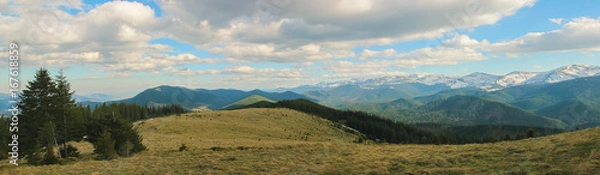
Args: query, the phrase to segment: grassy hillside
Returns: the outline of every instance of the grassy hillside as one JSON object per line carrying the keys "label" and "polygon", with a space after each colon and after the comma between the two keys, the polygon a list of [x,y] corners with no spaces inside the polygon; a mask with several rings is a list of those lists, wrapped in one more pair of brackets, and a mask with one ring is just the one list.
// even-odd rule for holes
{"label": "grassy hillside", "polygon": [[255,103],[263,101],[270,102],[275,102],[275,101],[259,95],[255,94],[254,94],[240,100],[230,104],[223,107],[223,109],[234,109],[242,107]]}
{"label": "grassy hillside", "polygon": [[[319,118],[286,109],[246,109],[244,110],[207,112],[160,118],[138,124],[139,129],[149,150],[128,158],[121,158],[109,161],[97,161],[89,158],[91,148],[89,144],[81,143],[77,144],[83,155],[80,161],[63,165],[57,165],[33,167],[25,165],[17,167],[8,165],[7,161],[0,162],[0,172],[8,174],[291,174],[420,174],[424,173],[435,174],[600,174],[600,128],[591,129],[539,138],[489,144],[451,145],[410,145],[360,144],[350,143],[356,138],[333,127],[331,123]],[[179,152],[178,148],[183,143],[188,146],[188,150]],[[306,140],[302,135],[308,135]]]}

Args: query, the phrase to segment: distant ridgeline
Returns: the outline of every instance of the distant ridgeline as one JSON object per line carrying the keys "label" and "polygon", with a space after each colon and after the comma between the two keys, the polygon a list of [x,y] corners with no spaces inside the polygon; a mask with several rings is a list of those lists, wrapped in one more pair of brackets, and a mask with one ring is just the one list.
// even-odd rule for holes
{"label": "distant ridgeline", "polygon": [[359,102],[340,105],[342,109],[360,110],[394,120],[412,124],[435,123],[447,126],[508,125],[527,127],[534,127],[557,128],[567,130],[583,129],[600,126],[600,91],[596,90],[600,85],[600,76],[594,76],[547,84],[533,84],[510,87],[505,89],[489,92],[476,88],[466,88],[446,90],[432,95],[410,98],[400,98],[390,102],[372,103]]}
{"label": "distant ridgeline", "polygon": [[[274,103],[265,101],[259,102],[243,107],[244,108],[287,108],[315,115],[346,126],[354,129],[365,135],[367,139],[392,143],[427,144],[454,144],[477,143],[492,142],[504,140],[511,140],[544,135],[560,133],[562,130],[549,128],[535,127],[499,126],[452,127],[439,127],[432,129],[434,125],[426,125],[416,127],[387,119],[374,115],[359,111],[339,110],[323,106],[307,100],[301,99],[295,100],[285,100]],[[473,134],[473,133],[481,133],[473,130],[481,129],[486,134]],[[474,131],[468,134],[465,133]]]}

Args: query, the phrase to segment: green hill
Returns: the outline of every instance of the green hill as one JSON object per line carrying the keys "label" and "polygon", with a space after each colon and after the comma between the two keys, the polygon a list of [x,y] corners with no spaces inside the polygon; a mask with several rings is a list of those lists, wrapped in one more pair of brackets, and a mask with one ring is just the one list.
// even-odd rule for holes
{"label": "green hill", "polygon": [[253,94],[240,100],[230,104],[223,107],[223,109],[234,109],[242,107],[255,103],[263,101],[268,102],[277,102],[275,101],[262,96],[255,94]]}
{"label": "green hill", "polygon": [[566,126],[566,124],[558,120],[545,117],[502,103],[486,100],[479,97],[471,96],[455,96],[447,99],[435,101],[413,109],[402,110],[398,120],[413,123],[443,123],[457,125],[480,125],[484,124],[507,125],[530,126],[552,127],[561,128]]}

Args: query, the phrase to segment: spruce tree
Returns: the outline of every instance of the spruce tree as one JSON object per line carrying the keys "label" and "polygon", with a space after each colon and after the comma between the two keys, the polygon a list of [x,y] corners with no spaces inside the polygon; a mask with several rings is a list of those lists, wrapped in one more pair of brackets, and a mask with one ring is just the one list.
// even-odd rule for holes
{"label": "spruce tree", "polygon": [[[53,97],[55,106],[53,111],[54,117],[54,122],[56,125],[56,131],[57,139],[58,143],[62,145],[62,150],[67,151],[67,142],[73,140],[79,140],[83,135],[84,129],[83,122],[81,116],[74,115],[76,104],[72,97],[74,93],[70,87],[70,83],[66,80],[66,76],[64,76],[62,69],[61,69],[55,79],[56,86],[54,95]],[[61,153],[61,155],[67,155],[66,151],[65,153]]]}
{"label": "spruce tree", "polygon": [[36,153],[40,150],[40,146],[48,146],[38,142],[39,129],[42,128],[43,124],[52,123],[54,116],[52,115],[54,104],[53,96],[56,91],[54,82],[45,68],[40,68],[36,73],[33,81],[29,81],[25,89],[20,95],[19,107],[21,110],[19,135],[20,149],[20,156],[29,157],[28,161],[36,161]]}
{"label": "spruce tree", "polygon": [[37,163],[39,163],[47,165],[48,164],[53,164],[58,163],[58,159],[55,154],[54,151],[55,146],[56,142],[54,132],[55,134],[55,125],[51,122],[46,122],[39,128],[37,140],[39,144],[41,144],[43,152],[44,152],[43,156],[41,157],[42,161]]}
{"label": "spruce tree", "polygon": [[109,160],[115,158],[116,158],[116,153],[114,147],[116,142],[112,139],[111,134],[107,129],[104,129],[100,135],[95,145],[94,144],[95,148],[94,152],[98,154],[98,159],[103,160]]}

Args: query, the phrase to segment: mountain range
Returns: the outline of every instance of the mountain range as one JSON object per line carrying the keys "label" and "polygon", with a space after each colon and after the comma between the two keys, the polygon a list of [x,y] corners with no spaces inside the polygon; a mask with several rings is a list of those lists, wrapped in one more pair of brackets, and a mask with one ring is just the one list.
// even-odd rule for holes
{"label": "mountain range", "polygon": [[[541,126],[546,127],[554,125],[554,127],[586,128],[600,125],[600,93],[596,90],[600,85],[600,75],[591,77],[579,78],[557,83],[522,85],[489,92],[481,89],[473,88],[451,89],[427,96],[423,96],[410,99],[401,98],[391,102],[383,103],[363,103],[347,104],[342,108],[366,111],[399,121],[414,123],[442,123],[464,125],[490,124],[489,121],[483,121],[490,116],[497,116],[493,123],[500,124]],[[529,119],[523,117],[511,118],[517,116],[526,116],[530,118],[537,118],[538,121],[525,121]],[[553,120],[550,122],[541,120],[541,118]]]}
{"label": "mountain range", "polygon": [[119,102],[133,103],[143,105],[158,106],[170,104],[178,104],[188,109],[204,109],[217,110],[234,105],[236,102],[241,103],[247,103],[238,101],[252,96],[256,97],[260,96],[268,101],[272,101],[289,100],[302,98],[315,101],[314,99],[289,91],[279,93],[277,92],[267,92],[259,90],[245,91],[230,89],[218,89],[214,90],[200,89],[192,89],[181,87],[163,85],[148,89],[147,89],[138,94],[134,97],[118,101]]}
{"label": "mountain range", "polygon": [[459,77],[455,77],[436,74],[414,74],[403,76],[389,76],[367,79],[354,79],[332,82],[323,82],[313,85],[303,85],[293,88],[279,88],[274,91],[291,91],[301,93],[312,91],[325,91],[334,89],[343,86],[354,85],[366,89],[376,89],[383,86],[414,83],[429,85],[441,84],[446,86],[451,89],[471,87],[483,89],[487,91],[493,91],[515,86],[531,84],[541,84],[554,83],[572,79],[600,75],[600,66],[584,65],[573,64],[573,65],[564,66],[556,69],[544,72],[524,72],[516,71],[501,75],[496,75],[478,72]]}
{"label": "mountain range", "polygon": [[283,100],[306,99],[333,108],[364,111],[397,121],[412,123],[434,123],[469,126],[495,124],[560,128],[589,127],[600,125],[600,93],[594,89],[600,86],[600,67],[584,65],[568,65],[551,71],[543,72],[512,72],[505,75],[495,75],[483,73],[474,73],[458,78],[432,74],[418,74],[359,80],[355,79],[346,81],[300,86],[305,89],[314,89],[300,93],[291,91],[269,92],[260,90],[244,91],[232,89],[193,89],[164,85],[147,89],[130,98],[111,102],[123,102],[143,105],[158,106],[177,103],[188,109],[208,109],[212,110],[233,109],[259,102],[274,102]]}

